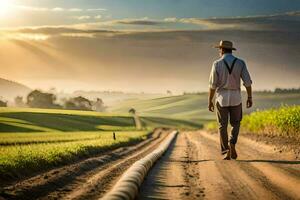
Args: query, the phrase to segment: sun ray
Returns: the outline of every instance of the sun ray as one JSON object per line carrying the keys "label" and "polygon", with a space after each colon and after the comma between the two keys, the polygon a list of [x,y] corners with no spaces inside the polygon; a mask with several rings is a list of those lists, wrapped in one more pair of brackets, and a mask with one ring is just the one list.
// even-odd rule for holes
{"label": "sun ray", "polygon": [[10,0],[0,0],[0,16],[2,17],[9,13],[9,12],[11,9],[12,5]]}

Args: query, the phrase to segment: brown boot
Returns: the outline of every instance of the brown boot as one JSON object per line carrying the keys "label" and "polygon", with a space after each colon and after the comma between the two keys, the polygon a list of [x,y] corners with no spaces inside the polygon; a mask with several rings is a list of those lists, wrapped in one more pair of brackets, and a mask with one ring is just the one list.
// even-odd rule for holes
{"label": "brown boot", "polygon": [[232,159],[237,159],[237,155],[238,156],[235,148],[235,144],[230,144],[230,150],[231,154],[230,152],[231,156]]}
{"label": "brown boot", "polygon": [[231,156],[230,149],[229,149],[223,159],[224,160],[230,160],[231,158]]}

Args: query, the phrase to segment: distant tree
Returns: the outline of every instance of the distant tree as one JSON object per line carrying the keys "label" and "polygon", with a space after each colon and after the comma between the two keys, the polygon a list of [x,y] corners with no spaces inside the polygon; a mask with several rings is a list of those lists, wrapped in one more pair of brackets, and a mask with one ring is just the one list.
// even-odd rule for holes
{"label": "distant tree", "polygon": [[172,95],[172,91],[168,90],[167,91],[167,95]]}
{"label": "distant tree", "polygon": [[66,100],[64,104],[64,109],[73,110],[79,110],[75,103],[74,102],[70,100]]}
{"label": "distant tree", "polygon": [[65,109],[76,110],[90,110],[88,111],[92,110],[92,105],[91,101],[86,98],[85,98],[81,96],[77,96],[79,97],[71,98],[65,102],[65,106],[64,104]]}
{"label": "distant tree", "polygon": [[7,102],[6,102],[2,100],[0,100],[0,107],[7,107]]}
{"label": "distant tree", "polygon": [[274,91],[274,93],[300,93],[300,88],[276,88]]}
{"label": "distant tree", "polygon": [[132,107],[129,111],[129,113],[131,113],[133,115],[135,123],[136,128],[139,130],[142,128],[142,124],[140,119],[138,115],[137,114],[136,110],[133,108]]}
{"label": "distant tree", "polygon": [[17,96],[17,98],[16,96],[14,100],[15,106],[20,107],[25,107],[26,105],[27,104],[23,101],[23,97],[21,96]]}
{"label": "distant tree", "polygon": [[95,111],[99,112],[103,112],[106,108],[104,105],[104,103],[102,99],[101,98],[97,98],[97,100],[93,102],[92,103],[92,109]]}
{"label": "distant tree", "polygon": [[132,107],[129,111],[129,113],[133,114],[134,116],[136,114],[136,110],[133,108]]}
{"label": "distant tree", "polygon": [[27,97],[27,104],[29,107],[36,108],[61,108],[61,106],[57,104],[54,103],[56,99],[56,97],[54,94],[48,93],[44,93],[38,90],[33,90],[35,91],[30,92]]}

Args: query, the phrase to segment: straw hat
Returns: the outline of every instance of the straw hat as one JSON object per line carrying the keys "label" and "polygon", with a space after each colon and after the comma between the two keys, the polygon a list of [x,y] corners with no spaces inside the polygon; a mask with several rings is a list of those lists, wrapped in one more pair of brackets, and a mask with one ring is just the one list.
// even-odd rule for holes
{"label": "straw hat", "polygon": [[233,47],[233,43],[230,41],[225,41],[221,40],[219,44],[219,45],[213,47],[215,48],[219,48],[228,49],[235,50],[237,49]]}

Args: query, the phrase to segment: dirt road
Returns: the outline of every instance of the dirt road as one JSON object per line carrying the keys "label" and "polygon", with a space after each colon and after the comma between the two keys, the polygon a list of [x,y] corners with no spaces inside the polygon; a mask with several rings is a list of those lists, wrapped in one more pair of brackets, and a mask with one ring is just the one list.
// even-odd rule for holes
{"label": "dirt road", "polygon": [[149,173],[140,190],[138,199],[173,199],[244,199],[300,199],[300,161],[293,159],[291,155],[275,153],[272,147],[254,142],[246,138],[240,137],[237,148],[239,155],[238,160],[223,161],[219,151],[219,139],[217,134],[213,135],[207,133],[203,131],[197,131],[193,132],[183,132],[179,134],[174,142],[166,153],[156,164]]}
{"label": "dirt road", "polygon": [[[273,147],[258,143],[240,136],[237,148],[239,156],[237,160],[223,161],[219,151],[219,139],[217,134],[212,135],[202,131],[194,131],[192,132],[180,132],[163,157],[161,157],[148,174],[140,189],[137,199],[143,200],[152,199],[183,199],[187,200],[194,199],[264,199],[300,199],[300,161],[294,159],[292,155],[274,152]],[[0,194],[0,199],[98,199],[108,192],[122,174],[135,162],[151,152],[158,147],[171,130],[163,131],[157,130],[150,138],[139,144],[114,150],[101,155],[43,173],[19,182],[7,185]]]}

